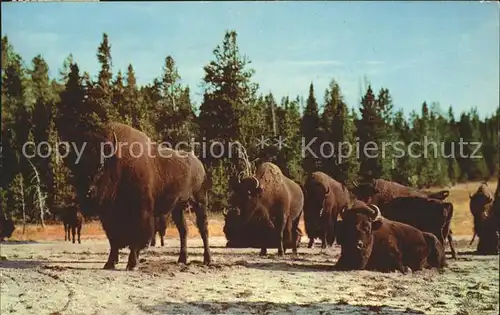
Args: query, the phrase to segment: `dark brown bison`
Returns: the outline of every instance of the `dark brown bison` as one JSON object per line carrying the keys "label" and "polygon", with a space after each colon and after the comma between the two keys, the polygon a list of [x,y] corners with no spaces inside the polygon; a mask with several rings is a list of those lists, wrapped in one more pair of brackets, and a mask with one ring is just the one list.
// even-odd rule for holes
{"label": "dark brown bison", "polygon": [[396,271],[407,272],[408,268],[414,271],[434,267],[441,269],[445,265],[443,248],[438,239],[432,234],[420,231],[416,228],[406,224],[384,218],[376,205],[369,205],[357,200],[350,209],[341,212],[342,221],[339,232],[338,240],[341,245],[341,255],[335,268],[341,270],[365,269],[385,272]]}
{"label": "dark brown bison", "polygon": [[[238,209],[232,209],[224,212],[225,222],[223,231],[227,240],[226,247],[231,248],[278,248],[278,242],[275,236],[275,232],[273,228],[269,226],[269,223],[262,220],[251,219],[244,226],[242,217]],[[295,245],[292,244],[291,235],[284,234],[284,250],[286,253],[286,248],[291,248]],[[303,234],[299,227],[297,227],[297,237],[295,246],[299,247],[301,238]]]}
{"label": "dark brown bison", "polygon": [[303,187],[305,200],[304,205],[304,217],[306,232],[309,238],[308,248],[312,247],[315,238],[320,238],[322,242],[322,248],[334,245],[338,214],[341,209],[348,206],[350,198],[348,189],[342,184],[338,182],[326,174],[320,171],[311,173],[306,179]]}
{"label": "dark brown bison", "polygon": [[446,199],[449,195],[449,190],[444,190],[434,193],[420,191],[416,189],[395,182],[382,179],[373,179],[372,181],[358,184],[354,183],[352,191],[358,200],[371,204],[375,204],[379,207],[397,197],[405,197],[416,196],[432,198],[442,200]]}
{"label": "dark brown bison", "polygon": [[156,234],[158,233],[160,237],[160,243],[163,248],[164,244],[164,238],[166,233],[167,223],[167,216],[165,215],[158,215],[160,216],[155,216],[154,221],[155,219],[155,227],[153,236],[151,240],[150,246],[156,246]]}
{"label": "dark brown bison", "polygon": [[456,258],[456,252],[453,243],[452,235],[450,230],[450,226],[453,215],[453,204],[448,202],[444,202],[440,200],[423,197],[398,197],[383,205],[380,209],[383,216],[388,219],[408,224],[422,231],[431,233],[436,236],[444,246],[446,239],[448,241],[453,259]]}
{"label": "dark brown bison", "polygon": [[[283,256],[285,246],[284,237],[290,234],[292,240],[298,239],[298,226],[300,218],[302,214],[304,198],[301,187],[292,180],[283,175],[279,167],[272,163],[268,162],[264,162],[258,166],[254,176],[250,176],[240,179],[238,176],[238,182],[232,184],[232,189],[233,193],[230,199],[230,205],[241,211],[242,226],[246,226],[249,221],[260,219],[274,230],[273,236],[278,244],[278,256]],[[261,248],[260,256],[267,254],[267,245]],[[292,242],[292,250],[295,255],[297,251],[296,242]]]}
{"label": "dark brown bison", "polygon": [[477,234],[479,240],[476,253],[484,255],[493,254],[498,254],[498,216],[495,215],[494,211],[495,195],[485,181],[478,188],[474,195],[469,194],[470,200],[469,204],[471,213],[474,221],[474,234],[470,244],[471,246]]}
{"label": "dark brown bison", "polygon": [[0,216],[0,242],[4,240],[6,238],[10,238],[15,230],[15,226],[12,220],[9,218],[3,213],[1,213]]}
{"label": "dark brown bison", "polygon": [[119,248],[129,247],[130,252],[126,269],[131,270],[136,268],[139,251],[149,244],[154,231],[154,216],[170,213],[180,235],[180,252],[178,262],[187,263],[187,229],[184,212],[187,203],[191,201],[196,215],[196,221],[204,246],[204,264],[211,264],[211,255],[209,246],[207,216],[204,206],[206,198],[206,173],[203,165],[197,157],[191,152],[178,151],[163,147],[151,141],[147,135],[129,126],[119,123],[111,123],[106,126],[102,142],[112,145],[103,146],[102,163],[98,164],[97,172],[91,176],[92,180],[85,201],[85,210],[97,209],[104,230],[110,242],[110,253],[104,269],[112,269],[118,261]]}
{"label": "dark brown bison", "polygon": [[79,209],[76,205],[74,205],[65,208],[65,209],[60,211],[61,219],[62,219],[65,233],[65,241],[71,241],[70,231],[72,236],[72,242],[75,243],[75,237],[77,233],[78,242],[80,245],[81,241],[81,231],[84,220],[83,216]]}

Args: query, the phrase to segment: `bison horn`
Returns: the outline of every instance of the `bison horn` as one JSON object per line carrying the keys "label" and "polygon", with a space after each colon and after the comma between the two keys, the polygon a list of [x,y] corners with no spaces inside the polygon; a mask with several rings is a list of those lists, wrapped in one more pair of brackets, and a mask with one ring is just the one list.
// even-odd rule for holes
{"label": "bison horn", "polygon": [[245,173],[246,172],[242,171],[238,173],[238,182],[240,183],[242,178],[244,177]]}
{"label": "bison horn", "polygon": [[469,198],[472,199],[472,196],[470,192],[469,193]]}
{"label": "bison horn", "polygon": [[325,195],[326,195],[330,192],[330,188],[328,185],[326,188]]}
{"label": "bison horn", "polygon": [[224,209],[223,212],[224,217],[226,217],[228,213],[228,210],[226,209]]}
{"label": "bison horn", "polygon": [[374,214],[375,214],[373,218],[373,221],[375,221],[381,217],[381,212],[378,206],[373,204],[369,204],[371,205],[367,205],[373,210],[374,210]]}
{"label": "bison horn", "polygon": [[358,187],[358,183],[355,181],[353,181],[353,187],[357,188]]}
{"label": "bison horn", "polygon": [[256,189],[260,187],[260,183],[257,178],[256,179],[253,175],[252,178],[255,182],[255,186],[256,184],[255,189]]}
{"label": "bison horn", "polygon": [[346,206],[342,208],[340,212],[340,215],[342,218],[347,209],[347,206]]}

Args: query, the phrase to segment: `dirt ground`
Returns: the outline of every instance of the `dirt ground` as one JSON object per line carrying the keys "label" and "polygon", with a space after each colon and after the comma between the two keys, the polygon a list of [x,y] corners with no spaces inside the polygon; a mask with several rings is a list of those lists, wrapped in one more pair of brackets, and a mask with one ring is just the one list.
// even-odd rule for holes
{"label": "dirt ground", "polygon": [[405,275],[398,273],[385,274],[365,271],[339,272],[331,270],[339,255],[339,247],[321,250],[318,243],[311,249],[306,248],[307,237],[303,238],[298,258],[293,259],[289,253],[282,259],[275,257],[276,249],[270,249],[268,257],[260,258],[258,249],[226,249],[224,237],[212,237],[211,242],[214,264],[209,267],[201,265],[203,248],[199,238],[188,239],[188,265],[177,265],[179,239],[169,237],[164,247],[148,248],[142,253],[138,271],[125,272],[128,250],[121,250],[117,271],[101,270],[108,256],[109,245],[105,239],[84,239],[81,244],[53,241],[36,242],[8,241],[1,244],[1,254],[7,259],[0,261],[1,283],[0,314],[255,314],[498,314],[499,264],[498,256],[476,256],[471,253],[475,246],[467,246],[471,236],[457,238],[458,260],[449,260],[449,267],[442,273],[429,270]]}

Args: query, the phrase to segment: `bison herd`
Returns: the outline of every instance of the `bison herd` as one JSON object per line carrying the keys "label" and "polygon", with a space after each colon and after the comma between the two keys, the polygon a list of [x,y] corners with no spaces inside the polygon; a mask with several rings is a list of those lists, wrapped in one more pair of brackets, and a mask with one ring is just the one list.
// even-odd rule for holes
{"label": "bison herd", "polygon": [[[279,167],[269,162],[262,162],[253,173],[248,169],[229,181],[229,208],[224,211],[225,220],[224,231],[227,241],[226,247],[240,247],[260,248],[260,255],[266,255],[268,248],[277,249],[277,255],[282,256],[288,248],[296,256],[302,235],[299,225],[302,215],[309,240],[308,247],[312,247],[315,239],[320,239],[322,248],[330,247],[336,242],[342,249],[335,268],[339,270],[365,269],[385,272],[394,271],[406,272],[430,268],[441,269],[446,266],[445,245],[449,246],[452,258],[456,257],[450,225],[454,211],[453,203],[445,201],[450,191],[431,193],[415,189],[390,181],[379,179],[353,185],[352,190],[321,171],[308,174],[303,184],[295,182],[283,174]],[[145,133],[124,124],[110,123],[99,136],[101,140],[111,144],[110,151],[85,157],[94,167],[89,169],[90,176],[85,195],[79,192],[78,197],[81,211],[86,215],[98,214],[110,245],[109,257],[103,268],[112,270],[118,261],[118,250],[128,247],[130,251],[126,270],[136,269],[140,251],[149,246],[155,246],[157,232],[163,247],[166,227],[166,216],[170,214],[180,236],[179,263],[187,263],[187,227],[184,214],[188,206],[196,215],[196,222],[204,247],[204,264],[208,265],[212,263],[209,239],[206,207],[208,190],[210,186],[204,166],[193,153],[163,147],[151,141]],[[479,237],[478,254],[498,254],[498,219],[500,204],[498,189],[494,194],[485,182],[470,198],[470,210],[474,218],[474,235]],[[71,228],[74,243],[77,232],[79,244],[83,217],[79,210],[71,208],[63,216],[65,239],[69,240]],[[14,229],[13,222],[3,215],[0,218],[1,238],[10,237]],[[134,142],[142,144],[122,150],[121,144]],[[147,149],[150,154],[139,154]]]}

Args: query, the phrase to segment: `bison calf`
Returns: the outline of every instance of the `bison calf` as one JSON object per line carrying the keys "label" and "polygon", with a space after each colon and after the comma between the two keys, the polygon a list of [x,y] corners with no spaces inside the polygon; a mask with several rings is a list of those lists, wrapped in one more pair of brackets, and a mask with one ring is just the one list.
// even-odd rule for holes
{"label": "bison calf", "polygon": [[84,219],[82,214],[76,206],[72,206],[67,208],[68,209],[63,210],[62,214],[61,214],[64,227],[65,235],[65,241],[71,241],[70,232],[71,230],[72,238],[72,242],[75,243],[75,237],[77,233],[78,244],[82,243],[81,242],[81,231]]}
{"label": "bison calf", "polygon": [[416,228],[400,222],[389,220],[381,216],[379,208],[374,205],[368,205],[358,200],[352,208],[341,213],[342,221],[339,239],[341,246],[341,256],[336,265],[336,269],[342,270],[365,269],[385,272],[396,271],[407,272],[408,268],[414,271],[433,267],[440,268],[444,267],[442,247],[439,241],[431,234],[422,232]]}

